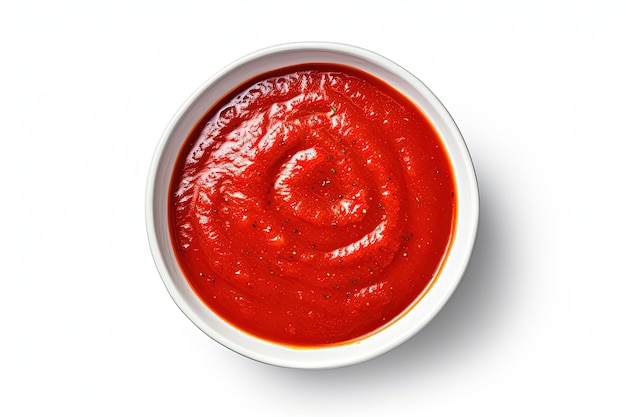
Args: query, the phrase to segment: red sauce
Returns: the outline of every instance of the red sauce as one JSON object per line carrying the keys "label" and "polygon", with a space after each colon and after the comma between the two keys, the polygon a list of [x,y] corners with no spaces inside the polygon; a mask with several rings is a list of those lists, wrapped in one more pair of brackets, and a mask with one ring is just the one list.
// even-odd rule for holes
{"label": "red sauce", "polygon": [[421,111],[398,91],[374,77],[354,68],[328,64],[311,64],[272,71],[245,83],[212,107],[189,136],[174,167],[169,204],[171,236],[180,267],[196,293],[211,310],[236,327],[259,338],[293,346],[317,346],[350,342],[380,329],[398,317],[428,289],[445,257],[454,228],[456,199],[452,168],[439,136]]}

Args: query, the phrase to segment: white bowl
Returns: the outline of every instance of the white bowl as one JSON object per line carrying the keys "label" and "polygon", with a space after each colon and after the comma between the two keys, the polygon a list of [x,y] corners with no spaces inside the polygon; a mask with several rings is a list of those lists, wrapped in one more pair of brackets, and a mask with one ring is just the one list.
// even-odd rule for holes
{"label": "white bowl", "polygon": [[[165,285],[174,301],[188,318],[204,332],[216,341],[238,353],[262,362],[285,367],[318,369],[344,366],[364,361],[385,353],[409,339],[427,325],[448,301],[460,281],[471,256],[477,229],[479,209],[479,198],[476,177],[466,145],[454,121],[442,104],[424,84],[400,66],[377,54],[349,45],[329,43],[297,43],[275,46],[250,54],[220,71],[191,96],[175,115],[164,133],[156,150],[149,174],[146,198],[146,219],[149,242],[155,263]],[[182,145],[195,125],[215,103],[235,87],[259,74],[284,67],[311,62],[335,63],[355,67],[382,79],[413,101],[432,122],[447,150],[454,172],[457,190],[457,212],[455,230],[447,257],[436,281],[424,296],[397,320],[383,329],[354,343],[312,348],[293,348],[256,338],[233,327],[211,311],[196,295],[179,268],[171,243],[168,225],[168,191],[173,168]]]}

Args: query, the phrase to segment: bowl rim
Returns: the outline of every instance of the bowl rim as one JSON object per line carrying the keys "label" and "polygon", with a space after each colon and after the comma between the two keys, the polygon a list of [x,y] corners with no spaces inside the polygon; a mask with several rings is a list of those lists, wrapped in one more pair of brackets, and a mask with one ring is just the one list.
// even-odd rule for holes
{"label": "bowl rim", "polygon": [[[446,304],[456,289],[466,270],[472,254],[478,228],[479,214],[479,192],[475,169],[465,141],[452,117],[438,98],[419,79],[399,65],[385,57],[366,49],[348,44],[327,42],[296,42],[276,45],[255,51],[236,60],[216,73],[201,85],[179,108],[166,127],[153,154],[147,181],[145,199],[146,230],[153,260],[169,294],[181,311],[199,328],[210,337],[227,348],[256,361],[278,366],[305,369],[325,369],[351,365],[371,359],[391,350],[408,340],[424,328]],[[371,68],[395,75],[394,83],[406,84],[405,88],[413,88],[426,102],[418,103],[409,97],[430,119],[447,149],[449,158],[454,167],[457,192],[459,188],[459,179],[463,180],[463,212],[461,212],[461,195],[457,195],[457,214],[455,230],[445,263],[427,291],[415,301],[409,309],[393,322],[371,335],[352,343],[311,348],[293,348],[259,339],[249,335],[220,320],[223,326],[216,330],[215,314],[205,305],[189,299],[189,295],[180,281],[182,274],[172,262],[167,213],[164,222],[160,221],[163,208],[157,201],[163,190],[159,188],[159,181],[167,177],[168,190],[172,171],[163,173],[163,165],[168,165],[178,158],[179,146],[174,156],[167,153],[175,134],[191,121],[197,121],[214,103],[200,104],[205,96],[235,71],[274,57],[294,53],[303,55],[318,54],[348,58],[356,61],[354,66],[372,74]],[[400,322],[410,320],[412,315],[427,297],[434,300],[420,314],[418,322],[395,332],[388,331]],[[454,249],[454,271],[446,275],[445,287],[437,282],[447,269]],[[220,95],[216,93],[219,100],[228,90]],[[451,156],[450,145],[456,154]],[[205,109],[198,114],[198,106]],[[442,129],[449,133],[444,138]],[[237,88],[236,84],[230,86],[230,90]],[[165,232],[168,244],[163,242]],[[408,91],[399,89],[406,96]],[[383,81],[389,82],[388,78],[382,77]],[[209,323],[206,315],[212,316]],[[364,70],[361,65],[371,67]],[[461,214],[463,223],[460,231]],[[275,68],[285,67],[278,64]],[[426,103],[428,111],[423,108]]]}

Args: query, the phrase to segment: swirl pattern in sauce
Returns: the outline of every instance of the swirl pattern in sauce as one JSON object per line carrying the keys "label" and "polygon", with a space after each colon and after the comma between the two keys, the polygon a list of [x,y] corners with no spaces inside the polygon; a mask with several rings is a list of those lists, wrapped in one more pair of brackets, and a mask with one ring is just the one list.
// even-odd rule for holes
{"label": "swirl pattern in sauce", "polygon": [[281,69],[248,81],[213,107],[191,133],[177,161],[171,184],[170,229],[179,264],[193,289],[209,308],[239,329],[263,339],[294,346],[319,346],[354,341],[387,325],[415,302],[434,280],[447,252],[455,219],[455,187],[452,168],[440,138],[420,110],[400,93],[376,78],[352,68],[328,64],[314,64]]}

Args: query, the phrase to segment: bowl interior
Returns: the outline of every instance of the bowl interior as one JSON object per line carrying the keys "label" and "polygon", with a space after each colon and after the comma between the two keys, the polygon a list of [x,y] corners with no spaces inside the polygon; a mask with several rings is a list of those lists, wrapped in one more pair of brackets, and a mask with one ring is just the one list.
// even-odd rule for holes
{"label": "bowl interior", "polygon": [[[424,327],[445,304],[458,284],[469,261],[476,233],[478,218],[478,190],[473,166],[464,141],[454,121],[440,102],[426,86],[404,69],[383,57],[362,49],[342,44],[307,43],[282,45],[251,54],[225,68],[197,90],[179,110],[166,129],[156,150],[148,180],[146,213],[149,242],[157,268],[169,293],[184,314],[205,333],[221,344],[252,359],[275,365],[300,368],[328,368],[353,364],[375,357],[404,342]],[[267,342],[244,333],[226,323],[203,304],[188,284],[179,267],[171,245],[168,224],[168,191],[172,171],[181,146],[199,119],[221,98],[242,83],[261,73],[284,67],[305,63],[334,63],[351,66],[367,72],[385,81],[414,102],[432,122],[447,150],[454,171],[457,189],[457,222],[447,258],[436,282],[425,295],[397,320],[382,330],[354,343],[315,349],[292,348]]]}

